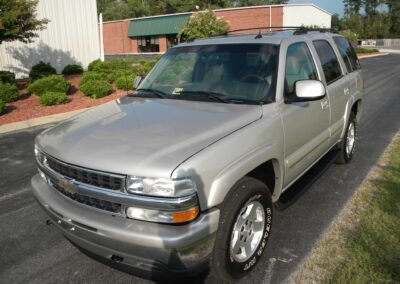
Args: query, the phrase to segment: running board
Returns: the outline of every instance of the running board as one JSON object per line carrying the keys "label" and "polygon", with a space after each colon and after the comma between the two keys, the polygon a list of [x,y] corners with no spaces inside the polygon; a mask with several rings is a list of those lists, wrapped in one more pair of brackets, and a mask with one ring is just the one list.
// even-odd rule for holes
{"label": "running board", "polygon": [[323,157],[300,178],[290,187],[282,194],[279,200],[275,203],[275,207],[280,210],[284,210],[291,205],[301,197],[307,190],[330,166],[335,161],[337,157],[340,153],[340,150],[336,149],[329,152]]}

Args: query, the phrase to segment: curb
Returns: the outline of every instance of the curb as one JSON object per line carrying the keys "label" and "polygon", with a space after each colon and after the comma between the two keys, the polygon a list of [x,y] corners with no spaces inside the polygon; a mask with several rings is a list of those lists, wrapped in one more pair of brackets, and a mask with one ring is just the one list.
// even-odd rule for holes
{"label": "curb", "polygon": [[20,130],[33,127],[42,125],[50,123],[58,122],[69,118],[75,115],[85,111],[89,109],[90,108],[84,108],[86,109],[81,109],[73,111],[45,116],[34,118],[28,120],[15,122],[2,125],[0,125],[0,134],[18,130]]}
{"label": "curb", "polygon": [[359,57],[359,59],[369,58],[383,56],[390,54],[386,52],[386,53],[375,54],[362,56],[363,57]]}

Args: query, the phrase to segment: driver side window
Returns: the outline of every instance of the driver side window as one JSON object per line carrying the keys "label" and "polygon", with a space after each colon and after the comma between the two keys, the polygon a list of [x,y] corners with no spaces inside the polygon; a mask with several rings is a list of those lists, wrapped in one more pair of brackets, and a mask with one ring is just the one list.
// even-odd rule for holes
{"label": "driver side window", "polygon": [[305,42],[299,42],[301,43],[296,43],[289,46],[287,52],[285,72],[285,98],[294,94],[294,86],[296,81],[301,80],[318,80],[317,70],[312,57],[310,50]]}

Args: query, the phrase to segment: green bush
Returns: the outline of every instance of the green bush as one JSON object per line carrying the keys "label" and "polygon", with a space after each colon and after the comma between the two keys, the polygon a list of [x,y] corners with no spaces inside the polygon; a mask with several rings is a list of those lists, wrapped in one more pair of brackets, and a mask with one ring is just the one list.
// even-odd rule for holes
{"label": "green bush", "polygon": [[356,48],[355,51],[357,53],[375,53],[380,51],[378,49],[364,48]]}
{"label": "green bush", "polygon": [[56,69],[49,64],[51,63],[47,63],[47,64],[41,61],[39,63],[33,66],[32,66],[31,70],[29,74],[29,79],[30,77],[31,82],[33,82],[41,78],[46,77],[53,74],[56,74]]}
{"label": "green bush", "polygon": [[79,86],[83,85],[84,84],[89,81],[102,80],[106,79],[105,78],[102,74],[95,72],[91,71],[89,72],[85,72],[82,77],[81,77]]}
{"label": "green bush", "polygon": [[70,65],[66,65],[62,71],[62,74],[65,75],[70,75],[81,74],[83,73],[83,69],[81,65],[73,64],[68,64]]}
{"label": "green bush", "polygon": [[97,59],[93,61],[88,65],[88,71],[94,71],[94,70],[98,64],[100,64],[102,61],[99,59]]}
{"label": "green bush", "polygon": [[52,105],[63,104],[69,102],[69,98],[68,97],[65,93],[59,92],[46,92],[40,96],[40,103],[47,106]]}
{"label": "green bush", "polygon": [[4,113],[6,109],[6,103],[2,100],[0,98],[0,115]]}
{"label": "green bush", "polygon": [[115,82],[116,87],[123,90],[133,90],[133,83],[135,79],[135,77],[134,75],[130,75],[124,76],[119,77]]}
{"label": "green bush", "polygon": [[66,93],[69,89],[71,86],[70,82],[64,79],[63,76],[59,75],[52,75],[38,80],[28,86],[28,91],[33,94],[40,96],[46,92],[57,92]]}
{"label": "green bush", "polygon": [[5,83],[15,84],[16,83],[15,74],[13,72],[7,71],[0,71],[0,82]]}
{"label": "green bush", "polygon": [[19,93],[16,85],[7,83],[4,83],[0,82],[0,99],[5,103],[9,103],[17,100],[19,96]]}
{"label": "green bush", "polygon": [[105,80],[91,80],[93,81],[88,81],[83,84],[80,85],[80,89],[85,95],[90,96],[95,99],[103,97],[111,93],[112,89],[112,85]]}

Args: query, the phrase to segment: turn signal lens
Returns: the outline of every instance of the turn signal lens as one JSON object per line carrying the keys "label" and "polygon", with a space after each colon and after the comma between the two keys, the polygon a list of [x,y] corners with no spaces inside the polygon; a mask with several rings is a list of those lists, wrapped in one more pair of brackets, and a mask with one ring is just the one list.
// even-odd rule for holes
{"label": "turn signal lens", "polygon": [[196,207],[190,209],[185,211],[175,212],[172,213],[172,216],[175,223],[180,223],[190,221],[196,218],[199,212],[198,208]]}
{"label": "turn signal lens", "polygon": [[194,207],[190,209],[183,211],[165,211],[149,209],[132,207],[128,207],[126,213],[128,218],[139,220],[161,223],[181,223],[190,221],[196,218],[199,212],[198,207]]}

